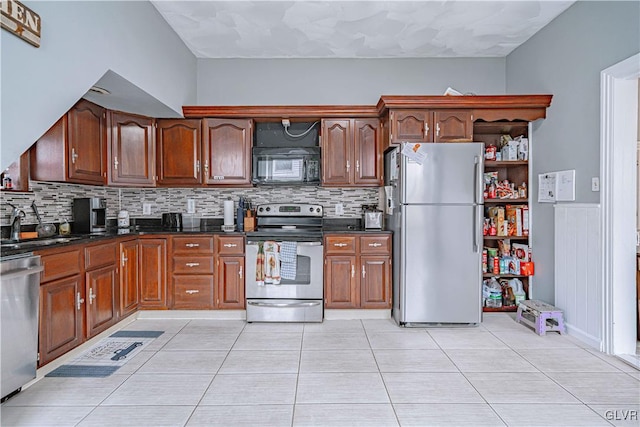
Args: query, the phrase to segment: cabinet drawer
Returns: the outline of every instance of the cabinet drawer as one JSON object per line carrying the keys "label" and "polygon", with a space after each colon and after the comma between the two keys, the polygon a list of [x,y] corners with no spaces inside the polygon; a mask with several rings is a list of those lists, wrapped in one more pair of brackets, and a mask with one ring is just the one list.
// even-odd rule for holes
{"label": "cabinet drawer", "polygon": [[219,255],[240,255],[244,254],[244,237],[240,236],[216,236],[216,250]]}
{"label": "cabinet drawer", "polygon": [[110,244],[106,244],[87,247],[85,249],[85,269],[88,270],[103,266],[114,264],[117,260],[117,246],[114,242]]}
{"label": "cabinet drawer", "polygon": [[214,292],[214,281],[213,276],[201,275],[202,276],[190,275],[183,276],[174,276],[173,280],[174,288],[174,308],[179,309],[209,309],[213,308]]}
{"label": "cabinet drawer", "polygon": [[173,237],[173,253],[177,254],[204,253],[209,254],[213,254],[213,236],[186,236],[182,237]]}
{"label": "cabinet drawer", "polygon": [[363,254],[390,254],[390,235],[378,235],[374,236],[360,236],[360,252]]}
{"label": "cabinet drawer", "polygon": [[41,256],[41,262],[44,270],[41,274],[41,283],[43,283],[62,278],[78,274],[81,272],[81,248],[70,250],[69,251],[52,253]]}
{"label": "cabinet drawer", "polygon": [[208,256],[173,256],[173,273],[178,274],[213,274],[214,268],[213,255]]}
{"label": "cabinet drawer", "polygon": [[356,253],[356,236],[347,236],[335,235],[333,236],[325,236],[325,253]]}

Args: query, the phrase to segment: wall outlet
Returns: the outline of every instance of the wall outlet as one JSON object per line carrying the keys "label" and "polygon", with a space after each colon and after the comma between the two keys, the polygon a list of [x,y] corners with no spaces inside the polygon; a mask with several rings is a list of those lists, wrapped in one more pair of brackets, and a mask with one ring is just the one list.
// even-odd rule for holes
{"label": "wall outlet", "polygon": [[193,199],[187,199],[187,213],[192,214],[194,214],[196,211],[195,200]]}
{"label": "wall outlet", "polygon": [[599,177],[592,177],[592,179],[591,188],[592,192],[598,192],[600,189],[599,181]]}
{"label": "wall outlet", "polygon": [[143,215],[151,215],[151,207],[152,207],[151,203],[143,203]]}
{"label": "wall outlet", "polygon": [[344,205],[341,203],[336,203],[335,206],[335,211],[336,215],[344,215]]}

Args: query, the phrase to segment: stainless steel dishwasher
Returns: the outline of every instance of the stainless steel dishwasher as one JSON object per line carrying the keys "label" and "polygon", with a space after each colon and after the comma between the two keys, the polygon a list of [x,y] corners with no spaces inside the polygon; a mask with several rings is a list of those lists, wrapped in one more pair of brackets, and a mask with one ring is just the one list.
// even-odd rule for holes
{"label": "stainless steel dishwasher", "polygon": [[9,257],[4,257],[0,263],[0,375],[0,390],[2,399],[20,390],[22,386],[36,377],[38,334],[39,293],[40,273],[44,268],[40,265],[40,257],[28,253]]}

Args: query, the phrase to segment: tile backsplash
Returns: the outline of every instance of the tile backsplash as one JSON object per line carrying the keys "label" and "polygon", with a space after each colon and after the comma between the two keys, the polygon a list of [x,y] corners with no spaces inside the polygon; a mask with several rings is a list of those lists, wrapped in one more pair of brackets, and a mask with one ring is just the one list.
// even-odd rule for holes
{"label": "tile backsplash", "polygon": [[[44,222],[58,222],[64,218],[72,220],[72,202],[74,198],[89,197],[105,198],[107,203],[107,218],[116,218],[119,209],[126,209],[134,218],[159,218],[163,212],[187,212],[187,199],[194,199],[196,208],[196,215],[207,218],[223,218],[223,201],[230,198],[236,201],[242,196],[251,200],[253,205],[268,203],[309,203],[322,205],[325,210],[325,217],[334,218],[361,217],[361,204],[378,204],[378,188],[332,188],[305,186],[284,186],[241,188],[114,188],[83,185],[32,181],[30,185],[32,193],[1,193],[2,203],[2,211],[0,225],[9,225],[11,210],[7,203],[11,203],[24,210],[26,214],[23,224],[36,224],[37,220],[30,206],[34,199]],[[336,215],[335,208],[336,203],[342,203],[344,207],[344,215]],[[151,203],[151,215],[143,215],[143,203]]]}

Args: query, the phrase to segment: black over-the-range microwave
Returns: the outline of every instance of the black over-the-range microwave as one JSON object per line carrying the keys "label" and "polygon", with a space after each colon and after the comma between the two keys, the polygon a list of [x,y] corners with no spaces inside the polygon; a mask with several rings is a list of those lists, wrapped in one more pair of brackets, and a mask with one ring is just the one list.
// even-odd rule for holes
{"label": "black over-the-range microwave", "polygon": [[253,153],[252,183],[259,185],[275,185],[279,184],[298,185],[319,185],[321,174],[321,162],[317,123],[302,122],[292,123],[285,128],[282,123],[267,122],[269,123],[257,123],[255,129]]}

